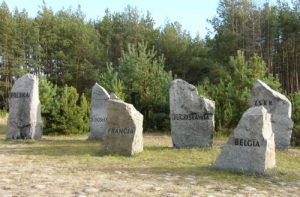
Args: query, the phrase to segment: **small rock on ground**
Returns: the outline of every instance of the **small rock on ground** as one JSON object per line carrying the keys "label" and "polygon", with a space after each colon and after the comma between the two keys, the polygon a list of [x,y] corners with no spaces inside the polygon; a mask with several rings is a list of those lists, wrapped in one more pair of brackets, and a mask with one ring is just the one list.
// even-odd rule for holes
{"label": "small rock on ground", "polygon": [[83,192],[91,194],[93,193],[97,193],[99,190],[100,189],[92,188],[87,188],[83,190]]}

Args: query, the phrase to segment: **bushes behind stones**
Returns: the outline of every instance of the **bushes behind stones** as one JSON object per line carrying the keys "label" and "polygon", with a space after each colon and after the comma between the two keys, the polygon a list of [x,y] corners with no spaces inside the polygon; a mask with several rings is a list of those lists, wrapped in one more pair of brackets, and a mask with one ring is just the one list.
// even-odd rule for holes
{"label": "bushes behind stones", "polygon": [[264,81],[274,89],[277,90],[280,88],[280,84],[277,78],[272,76],[267,76],[267,68],[264,62],[256,54],[247,61],[243,52],[238,51],[236,56],[230,57],[229,64],[229,69],[224,71],[224,76],[220,79],[219,83],[213,83],[207,80],[202,84],[197,87],[200,95],[203,95],[215,101],[216,107],[215,115],[216,127],[216,131],[220,134],[230,134],[230,132],[238,123],[242,115],[249,107],[248,102],[249,95],[252,88],[256,79],[260,79]]}
{"label": "bushes behind stones", "polygon": [[170,124],[169,121],[169,85],[172,78],[171,72],[165,71],[164,66],[165,60],[163,56],[157,57],[157,51],[153,48],[149,48],[146,43],[140,43],[136,45],[129,44],[126,52],[123,53],[117,65],[108,64],[106,72],[102,73],[98,81],[99,85],[103,86],[108,92],[114,92],[120,98],[125,101],[134,105],[138,111],[140,111],[144,116],[144,130],[149,131],[169,131]]}
{"label": "bushes behind stones", "polygon": [[42,116],[44,124],[44,134],[77,134],[84,133],[88,131],[88,119],[89,105],[86,98],[83,93],[79,98],[79,95],[74,87],[70,87],[66,86],[62,88],[58,88],[45,79],[41,77],[39,84],[39,90],[42,112]]}
{"label": "bushes behind stones", "polygon": [[291,145],[298,146],[300,145],[300,94],[299,92],[291,95],[290,95],[289,99],[291,100],[292,104],[292,119],[294,122],[294,126],[292,134],[291,143]]}

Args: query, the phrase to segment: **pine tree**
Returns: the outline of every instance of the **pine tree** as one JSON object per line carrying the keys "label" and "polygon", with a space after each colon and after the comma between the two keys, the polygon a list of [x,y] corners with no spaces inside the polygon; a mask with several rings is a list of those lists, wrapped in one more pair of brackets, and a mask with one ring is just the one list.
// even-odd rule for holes
{"label": "pine tree", "polygon": [[150,119],[154,113],[163,113],[168,114],[169,109],[168,108],[168,96],[169,84],[172,79],[171,73],[167,73],[164,69],[164,60],[163,55],[156,59],[156,52],[154,48],[150,49],[147,48],[147,44],[143,43],[140,43],[136,45],[128,45],[128,52],[123,54],[119,61],[119,75],[122,80],[124,84],[126,95],[126,100],[134,105],[141,111],[144,116],[145,120],[145,127],[152,128],[157,127],[158,122],[151,124]]}

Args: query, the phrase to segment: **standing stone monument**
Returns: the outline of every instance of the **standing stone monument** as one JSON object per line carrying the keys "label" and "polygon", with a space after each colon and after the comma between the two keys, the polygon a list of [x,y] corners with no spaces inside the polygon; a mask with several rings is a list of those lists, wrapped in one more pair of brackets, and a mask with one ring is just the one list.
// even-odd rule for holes
{"label": "standing stone monument", "polygon": [[111,153],[115,153],[123,155],[130,156],[143,151],[143,115],[135,109],[132,104],[128,104],[120,100],[108,100],[108,106],[107,113],[108,111],[107,122],[107,133],[104,139],[104,143],[103,144],[105,152]]}
{"label": "standing stone monument", "polygon": [[291,116],[292,108],[291,103],[286,96],[277,92],[272,89],[266,84],[259,80],[257,80],[252,90],[251,95],[249,99],[249,106],[264,106],[268,111],[271,115],[272,128],[275,136],[275,141],[276,149],[288,149],[290,142],[292,133],[293,123]]}
{"label": "standing stone monument", "polygon": [[196,87],[190,84],[185,81],[180,79],[175,79],[177,80],[172,81],[170,89],[170,107],[171,129],[171,134],[174,147],[178,148],[187,147],[202,147],[211,146],[213,141],[214,123],[214,119],[215,103],[212,101],[201,96],[199,96]]}
{"label": "standing stone monument", "polygon": [[16,81],[9,94],[9,112],[7,132],[7,139],[40,139],[42,136],[42,130],[41,109],[39,97],[38,78],[31,74],[26,74],[20,78]]}
{"label": "standing stone monument", "polygon": [[92,91],[92,93],[90,117],[90,134],[88,138],[89,140],[93,140],[98,139],[103,140],[107,130],[106,124],[107,120],[107,107],[108,101],[110,97],[106,90],[98,84],[97,83],[93,86]]}
{"label": "standing stone monument", "polygon": [[231,171],[235,171],[255,173],[263,174],[266,170],[275,167],[275,147],[274,134],[272,131],[271,116],[263,106],[258,107],[253,107],[248,109],[243,115],[237,127],[234,132],[230,137],[228,141],[225,145],[220,156],[218,157],[213,165],[214,168],[227,170]]}

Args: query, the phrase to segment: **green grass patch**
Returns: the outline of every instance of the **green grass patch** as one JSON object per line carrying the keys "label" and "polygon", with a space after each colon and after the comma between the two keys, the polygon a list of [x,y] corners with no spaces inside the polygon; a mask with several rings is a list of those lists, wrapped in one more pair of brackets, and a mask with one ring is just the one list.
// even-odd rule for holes
{"label": "green grass patch", "polygon": [[213,169],[211,166],[214,161],[221,152],[222,145],[226,142],[225,138],[216,138],[214,144],[218,145],[211,148],[195,149],[173,149],[170,136],[155,134],[156,135],[146,134],[144,137],[144,151],[132,157],[128,157],[117,155],[105,155],[102,151],[102,143],[99,141],[87,141],[87,135],[67,136],[44,136],[43,139],[36,141],[25,141],[21,140],[13,141],[7,141],[3,132],[5,127],[3,125],[0,137],[0,154],[32,157],[41,162],[53,161],[64,164],[68,168],[74,168],[74,170],[81,170],[114,172],[118,170],[128,171],[133,173],[146,174],[152,175],[169,173],[180,176],[196,176],[200,182],[204,177],[209,177],[209,179],[218,181],[220,184],[225,183],[230,183],[238,185],[251,183],[254,186],[261,188],[267,187],[267,182],[271,182],[275,184],[282,182],[292,182],[300,179],[300,148],[292,148],[287,151],[276,151],[277,168],[269,171],[264,175],[250,175],[239,173],[227,172]]}

